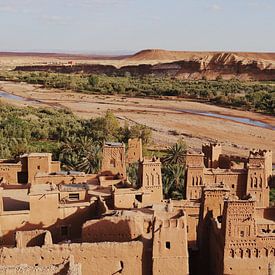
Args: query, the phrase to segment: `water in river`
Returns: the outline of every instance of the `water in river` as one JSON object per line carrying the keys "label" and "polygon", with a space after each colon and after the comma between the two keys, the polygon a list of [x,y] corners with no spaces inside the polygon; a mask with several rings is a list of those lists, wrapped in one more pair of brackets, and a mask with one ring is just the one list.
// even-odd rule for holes
{"label": "water in river", "polygon": [[12,94],[5,92],[0,90],[0,98],[3,97],[3,98],[15,100],[20,101],[30,102],[36,104],[40,101],[38,101],[26,98]]}
{"label": "water in river", "polygon": [[[275,126],[272,125],[267,123],[247,118],[231,116],[227,115],[217,114],[219,113],[207,112],[199,111],[188,109],[176,109],[176,111],[181,112],[194,114],[211,117],[218,118],[220,118],[250,125],[268,129],[275,130]],[[30,99],[15,95],[2,91],[0,91],[0,99],[1,97],[5,98],[20,101],[30,102],[35,104],[39,103],[39,101]]]}
{"label": "water in river", "polygon": [[193,110],[183,110],[177,109],[177,111],[194,114],[211,117],[218,118],[220,118],[237,122],[242,123],[249,125],[260,127],[268,129],[275,130],[275,126],[272,125],[267,123],[256,120],[251,119],[247,118],[224,115],[216,113],[199,111]]}

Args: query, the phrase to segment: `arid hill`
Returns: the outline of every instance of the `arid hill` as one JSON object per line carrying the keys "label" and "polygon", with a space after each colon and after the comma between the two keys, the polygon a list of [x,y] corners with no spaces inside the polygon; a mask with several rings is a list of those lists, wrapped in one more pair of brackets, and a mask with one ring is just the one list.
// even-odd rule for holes
{"label": "arid hill", "polygon": [[[210,80],[220,78],[226,79],[255,80],[275,80],[275,53],[259,53],[237,52],[199,52],[177,51],[156,50],[144,50],[130,56],[120,56],[116,57],[84,55],[71,55],[45,54],[41,54],[36,57],[34,53],[28,55],[36,60],[34,63],[28,63],[25,59],[23,64],[16,64],[16,70],[29,71],[44,71],[70,73],[94,73],[112,75],[123,75],[128,72],[135,76],[150,74],[154,74],[159,76],[168,75],[180,79],[208,79]],[[39,63],[39,57],[43,58],[43,62]],[[51,62],[51,57],[59,62]],[[74,60],[70,64],[68,60]],[[0,64],[1,62],[1,53],[0,55]]]}

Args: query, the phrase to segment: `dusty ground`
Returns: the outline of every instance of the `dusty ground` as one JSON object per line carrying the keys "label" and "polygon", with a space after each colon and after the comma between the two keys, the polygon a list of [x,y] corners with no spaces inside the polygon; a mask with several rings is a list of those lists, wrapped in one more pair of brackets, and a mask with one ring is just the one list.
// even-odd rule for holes
{"label": "dusty ground", "polygon": [[52,89],[48,90],[32,85],[22,83],[0,82],[0,89],[7,92],[37,101],[38,102],[1,99],[19,106],[24,106],[28,105],[37,106],[50,106],[54,108],[63,107],[70,108],[73,112],[81,117],[87,118],[99,116],[105,113],[108,109],[112,110],[121,121],[127,121],[144,124],[152,128],[153,132],[154,146],[159,147],[166,146],[174,142],[181,137],[185,138],[190,148],[200,148],[202,143],[217,140],[223,144],[225,153],[239,154],[244,156],[248,154],[248,150],[254,148],[264,148],[273,150],[273,159],[275,159],[275,131],[273,130],[244,124],[224,119],[209,117],[181,112],[185,110],[207,111],[226,115],[235,116],[248,118],[268,123],[275,126],[275,117],[268,116],[250,112],[240,111],[229,109],[201,103],[179,100],[163,100],[132,98],[128,98],[120,96],[110,96],[88,95],[79,93],[75,93]]}

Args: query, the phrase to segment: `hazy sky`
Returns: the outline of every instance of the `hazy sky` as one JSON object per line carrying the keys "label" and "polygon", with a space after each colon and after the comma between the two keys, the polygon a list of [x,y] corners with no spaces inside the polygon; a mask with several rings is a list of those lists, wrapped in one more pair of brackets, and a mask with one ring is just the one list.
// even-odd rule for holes
{"label": "hazy sky", "polygon": [[123,0],[0,0],[0,51],[29,51],[33,50],[48,51],[106,52],[119,51],[134,51],[147,48],[161,48],[175,50],[212,50],[253,51],[275,51],[275,0],[269,0]]}

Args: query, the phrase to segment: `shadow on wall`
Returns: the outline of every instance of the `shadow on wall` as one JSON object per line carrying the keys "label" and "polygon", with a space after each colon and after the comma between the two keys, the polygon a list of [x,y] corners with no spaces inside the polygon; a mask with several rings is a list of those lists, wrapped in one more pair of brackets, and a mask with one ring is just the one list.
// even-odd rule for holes
{"label": "shadow on wall", "polygon": [[30,207],[29,202],[21,200],[19,200],[9,197],[3,197],[3,203],[4,211],[9,211],[26,210],[30,210]]}
{"label": "shadow on wall", "polygon": [[[121,220],[116,223],[109,220],[101,220],[97,222],[91,221],[86,223],[83,228],[82,239],[83,242],[119,242],[140,241],[143,243],[143,247],[142,264],[143,274],[152,274],[152,235],[148,235],[151,237],[145,238],[142,233],[143,227],[144,225],[137,226],[136,222],[128,220]],[[152,224],[148,224],[148,228],[146,229],[146,233],[152,232]]]}
{"label": "shadow on wall", "polygon": [[15,245],[15,235],[16,231],[26,231],[38,229],[42,229],[49,230],[52,235],[53,243],[58,243],[62,241],[66,241],[70,240],[71,241],[78,242],[81,240],[82,226],[86,221],[90,220],[95,217],[95,210],[93,205],[90,206],[83,209],[77,208],[75,213],[70,215],[63,219],[57,218],[55,223],[47,227],[43,222],[43,217],[41,217],[42,222],[34,224],[28,221],[22,222],[22,226],[17,227],[7,232],[3,231],[2,230],[3,234],[0,239],[1,245]]}

